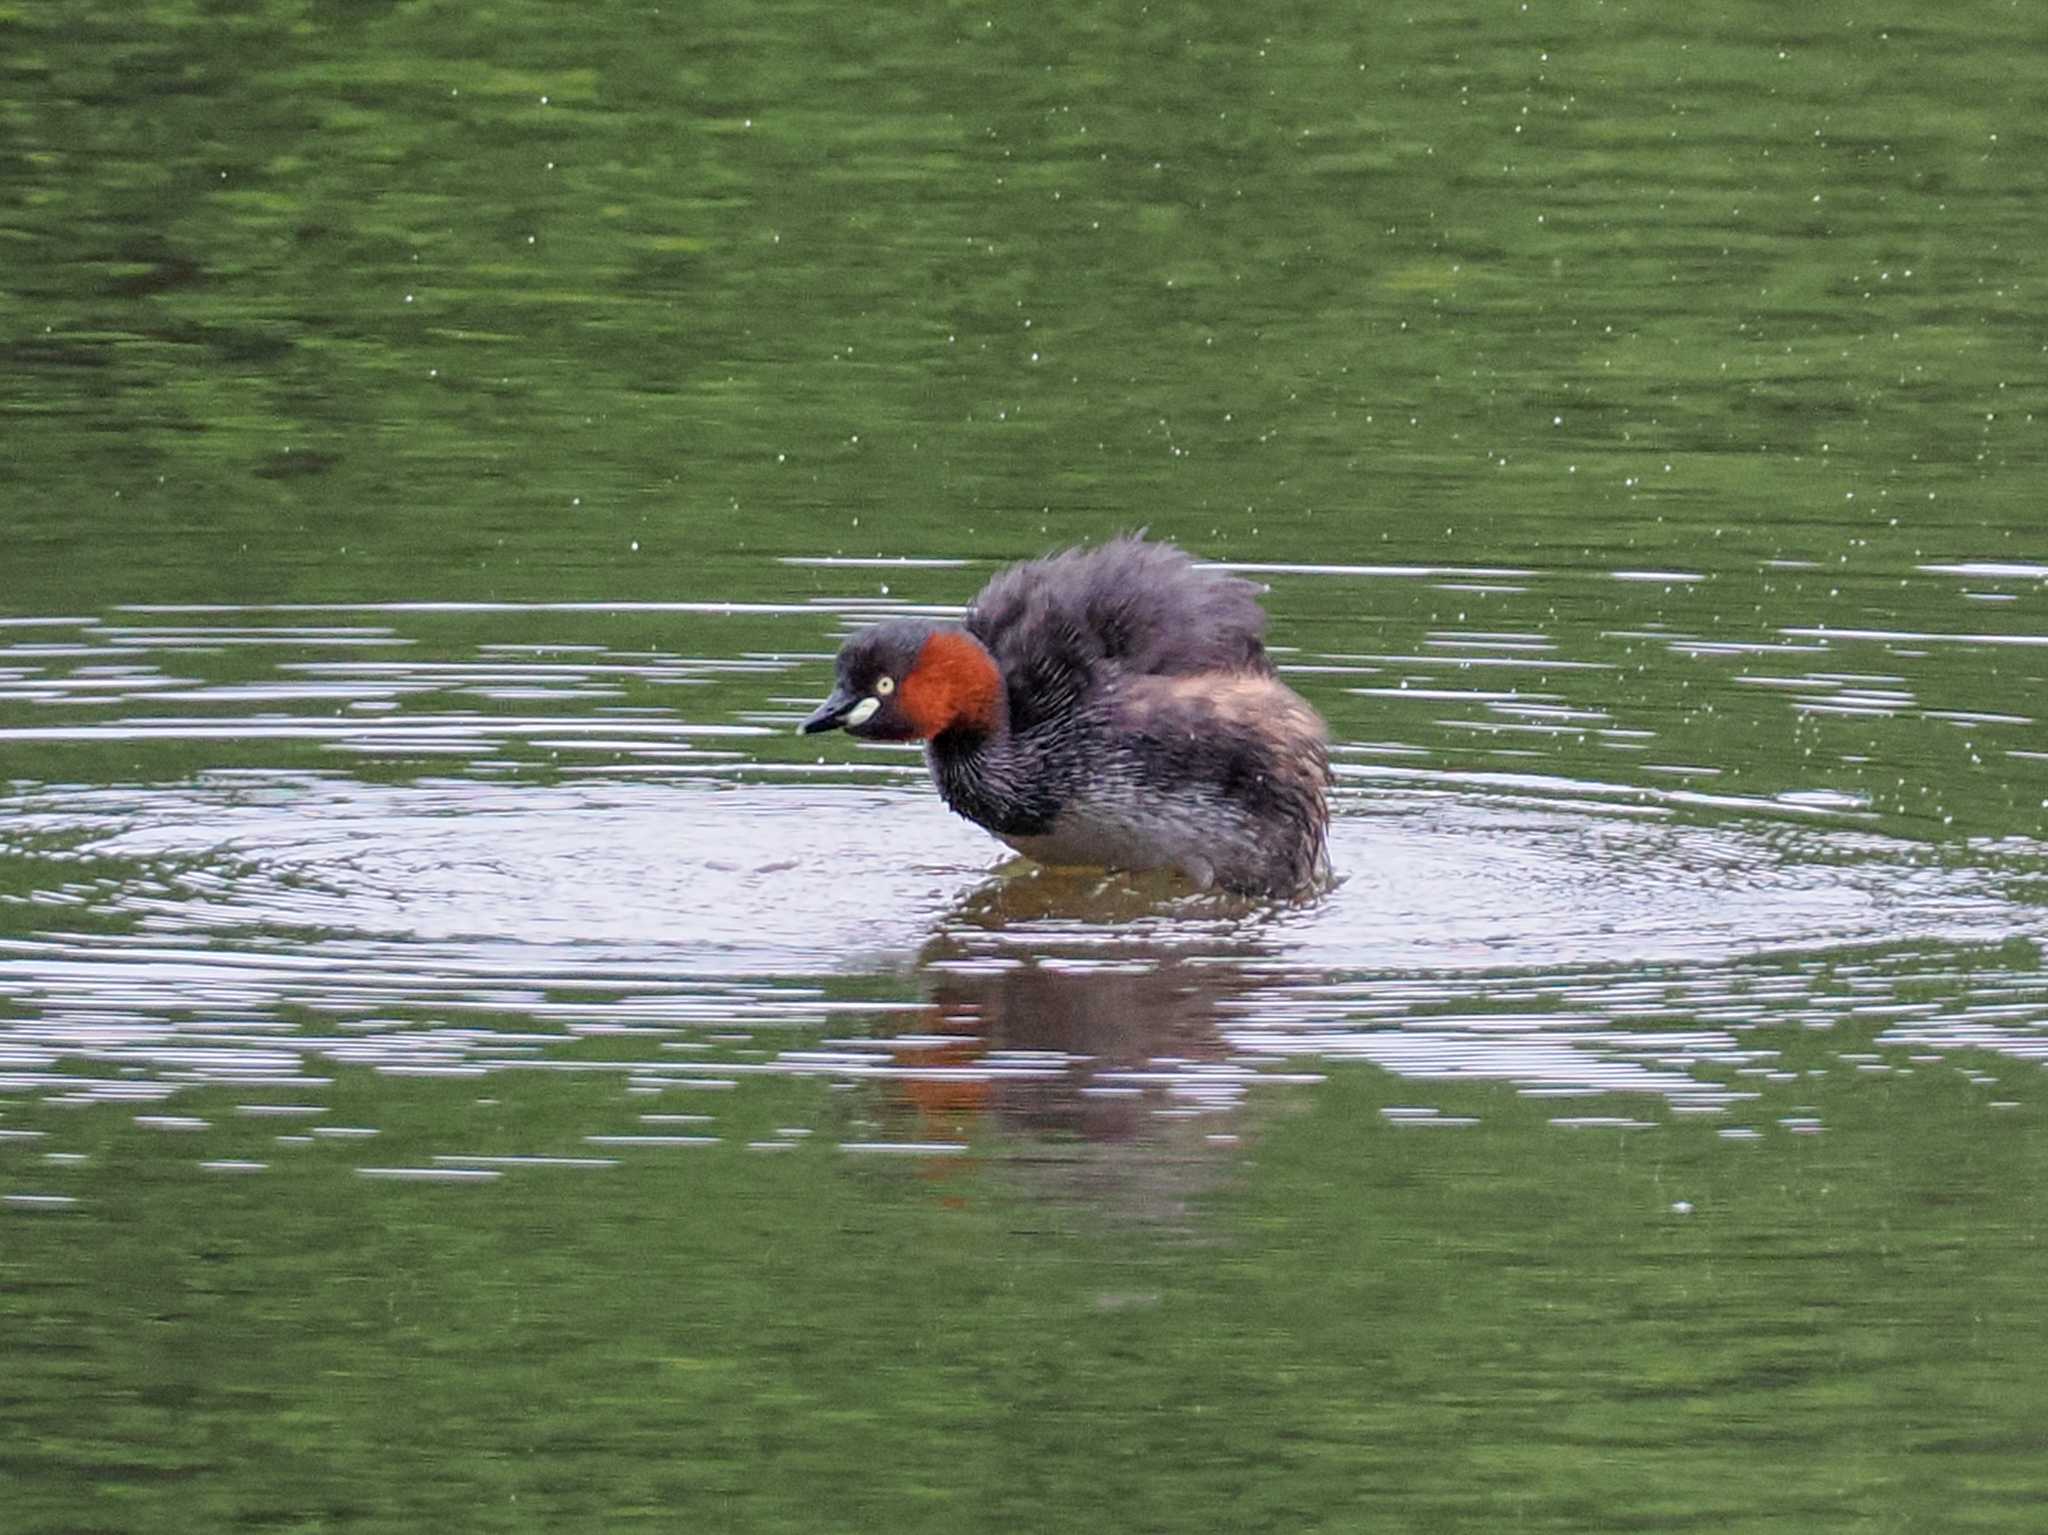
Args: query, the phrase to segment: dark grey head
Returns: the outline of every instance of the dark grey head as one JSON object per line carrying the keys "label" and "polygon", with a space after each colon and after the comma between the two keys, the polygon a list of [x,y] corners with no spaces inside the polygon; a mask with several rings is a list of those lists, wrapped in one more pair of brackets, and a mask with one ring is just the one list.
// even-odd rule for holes
{"label": "dark grey head", "polygon": [[914,709],[918,689],[905,690],[938,627],[926,621],[903,619],[880,623],[856,633],[842,646],[836,661],[836,684],[830,696],[798,726],[801,734],[811,734],[839,728],[865,740],[906,741],[925,738],[930,721]]}

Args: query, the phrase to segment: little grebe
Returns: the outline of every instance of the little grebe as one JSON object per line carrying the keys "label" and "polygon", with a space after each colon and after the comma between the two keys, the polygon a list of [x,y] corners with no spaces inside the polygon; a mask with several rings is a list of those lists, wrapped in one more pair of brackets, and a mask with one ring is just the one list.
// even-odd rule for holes
{"label": "little grebe", "polygon": [[806,734],[837,728],[871,741],[924,741],[928,768],[948,806],[1043,863],[1139,870],[1176,869],[1201,886],[1282,897],[1307,891],[1328,875],[1325,729],[1318,715],[1278,678],[1261,642],[1266,620],[1252,582],[1199,568],[1178,548],[1132,537],[1012,567],[989,581],[958,626],[906,619],[883,622],[853,635],[838,653],[835,691],[799,728]]}

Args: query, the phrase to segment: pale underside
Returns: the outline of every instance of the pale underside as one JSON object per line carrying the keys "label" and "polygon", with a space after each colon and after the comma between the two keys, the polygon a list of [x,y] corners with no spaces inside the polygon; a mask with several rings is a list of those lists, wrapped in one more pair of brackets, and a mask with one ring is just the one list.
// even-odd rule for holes
{"label": "pale underside", "polygon": [[1143,799],[1119,796],[1114,804],[1094,799],[1070,806],[1060,814],[1050,832],[1038,835],[1009,835],[1001,839],[1018,852],[1048,866],[1136,870],[1175,869],[1203,889],[1236,870],[1264,862],[1243,815],[1218,796],[1207,794],[1160,794]]}

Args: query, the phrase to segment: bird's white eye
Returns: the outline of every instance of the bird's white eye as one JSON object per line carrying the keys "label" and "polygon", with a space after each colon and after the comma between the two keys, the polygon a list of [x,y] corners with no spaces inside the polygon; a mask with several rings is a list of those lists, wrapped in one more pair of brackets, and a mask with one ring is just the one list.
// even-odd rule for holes
{"label": "bird's white eye", "polygon": [[892,677],[885,675],[878,679],[875,685],[875,693],[881,697],[886,697],[893,693],[896,684]]}

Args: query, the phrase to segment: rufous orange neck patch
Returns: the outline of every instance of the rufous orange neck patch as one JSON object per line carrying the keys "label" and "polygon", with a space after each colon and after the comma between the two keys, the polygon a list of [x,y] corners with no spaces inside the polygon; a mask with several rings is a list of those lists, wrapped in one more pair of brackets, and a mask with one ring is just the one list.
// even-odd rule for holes
{"label": "rufous orange neck patch", "polygon": [[923,739],[932,739],[953,728],[965,727],[985,731],[995,731],[1003,716],[1003,678],[994,660],[979,642],[960,629],[940,629],[927,637],[909,674],[903,680],[899,699],[901,711]]}

